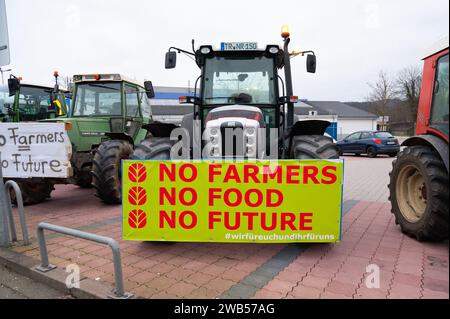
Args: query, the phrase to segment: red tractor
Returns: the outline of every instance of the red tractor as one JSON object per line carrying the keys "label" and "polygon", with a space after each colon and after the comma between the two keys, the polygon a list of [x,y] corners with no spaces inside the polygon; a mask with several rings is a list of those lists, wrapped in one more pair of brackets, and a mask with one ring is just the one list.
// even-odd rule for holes
{"label": "red tractor", "polygon": [[441,241],[449,238],[449,131],[449,40],[448,35],[434,47],[425,58],[423,80],[417,121],[416,136],[410,138],[402,144],[407,147],[399,154],[397,159],[394,163],[389,187],[393,213],[397,223],[401,228],[403,233],[420,241]]}

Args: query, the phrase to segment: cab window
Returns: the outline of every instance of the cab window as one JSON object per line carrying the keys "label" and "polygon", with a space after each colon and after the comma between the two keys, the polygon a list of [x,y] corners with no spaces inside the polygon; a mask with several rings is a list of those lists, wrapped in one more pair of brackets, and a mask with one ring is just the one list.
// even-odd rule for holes
{"label": "cab window", "polygon": [[10,97],[9,95],[8,88],[5,86],[0,86],[0,122],[7,122],[12,121],[12,116],[14,100],[14,96]]}
{"label": "cab window", "polygon": [[125,85],[125,96],[127,112],[127,116],[133,118],[140,117],[139,102],[139,91],[137,87],[134,87],[129,85]]}
{"label": "cab window", "polygon": [[152,116],[151,108],[151,104],[149,98],[148,98],[144,89],[140,89],[140,102],[142,115],[144,119],[150,119]]}
{"label": "cab window", "polygon": [[74,111],[73,113],[75,117],[92,116],[122,116],[121,83],[99,83],[84,83],[77,86],[74,104]]}
{"label": "cab window", "polygon": [[432,106],[431,117],[430,121],[431,127],[435,128],[447,135],[449,134],[449,55],[447,54],[439,59],[438,62],[435,86]]}

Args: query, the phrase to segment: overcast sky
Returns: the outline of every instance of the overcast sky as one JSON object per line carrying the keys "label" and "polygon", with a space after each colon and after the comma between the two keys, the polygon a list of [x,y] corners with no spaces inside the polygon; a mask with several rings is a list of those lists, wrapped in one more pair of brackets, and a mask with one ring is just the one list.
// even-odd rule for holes
{"label": "overcast sky", "polygon": [[79,73],[122,73],[138,80],[150,79],[157,86],[187,86],[189,80],[193,84],[200,71],[191,60],[180,55],[177,70],[164,70],[164,54],[171,45],[191,49],[191,39],[196,39],[196,44],[211,44],[217,46],[224,41],[256,41],[262,47],[268,44],[281,44],[280,30],[282,24],[289,24],[292,38],[291,48],[298,50],[314,50],[318,57],[318,74],[312,75],[306,73],[305,58],[296,58],[293,62],[295,93],[303,99],[320,100],[363,101],[370,91],[366,83],[376,80],[378,71],[382,69],[392,74],[409,65],[421,65],[422,51],[449,30],[449,0],[338,0],[284,0],[280,1],[250,0],[207,1],[157,0],[6,0],[10,35],[11,61],[14,74],[22,76],[28,81],[50,84],[53,70],[59,70],[61,74],[68,75]]}

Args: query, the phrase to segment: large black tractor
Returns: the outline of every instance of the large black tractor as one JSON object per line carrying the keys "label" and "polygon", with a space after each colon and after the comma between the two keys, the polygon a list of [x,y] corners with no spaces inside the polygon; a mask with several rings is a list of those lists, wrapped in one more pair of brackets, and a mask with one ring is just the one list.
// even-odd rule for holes
{"label": "large black tractor", "polygon": [[[145,127],[149,132],[146,140],[136,147],[133,158],[152,160],[197,159],[299,159],[339,159],[338,149],[331,138],[323,136],[331,123],[326,121],[300,121],[294,113],[294,106],[298,101],[298,97],[294,96],[291,72],[291,58],[295,55],[307,55],[307,72],[316,73],[316,57],[313,51],[289,53],[290,34],[286,29],[283,33],[284,45],[283,50],[277,45],[269,45],[264,49],[258,49],[257,43],[222,43],[221,49],[216,50],[211,46],[202,46],[198,49],[191,52],[177,48],[170,48],[166,56],[166,69],[176,68],[177,54],[182,53],[193,57],[202,72],[196,83],[196,96],[179,98],[181,104],[193,104],[193,113],[184,117],[180,129],[170,124],[150,124]],[[278,72],[284,68],[284,81]]]}

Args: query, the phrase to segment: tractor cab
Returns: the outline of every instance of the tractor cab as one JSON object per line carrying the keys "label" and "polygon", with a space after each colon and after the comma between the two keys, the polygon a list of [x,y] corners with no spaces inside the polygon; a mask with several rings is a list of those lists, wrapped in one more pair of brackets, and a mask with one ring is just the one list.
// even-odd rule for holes
{"label": "tractor cab", "polygon": [[[202,74],[200,81],[200,93],[194,102],[194,120],[198,121],[201,126],[201,131],[206,134],[207,142],[204,146],[206,157],[213,158],[223,156],[253,158],[263,156],[265,141],[270,141],[270,130],[276,130],[278,136],[282,135],[283,123],[283,104],[280,100],[280,91],[278,70],[283,67],[283,53],[277,45],[268,46],[263,50],[258,49],[256,43],[223,43],[220,50],[216,50],[209,46],[202,46],[195,53],[197,65],[201,68]],[[237,138],[233,136],[242,135]],[[278,144],[276,148],[278,154]]]}
{"label": "tractor cab", "polygon": [[[176,67],[177,52],[194,55],[197,66],[201,69],[201,75],[197,81],[200,87],[199,94],[193,97],[181,97],[180,103],[194,103],[194,114],[187,117],[199,123],[200,132],[189,132],[196,139],[202,139],[203,157],[212,158],[220,157],[267,158],[269,153],[274,158],[289,158],[291,155],[289,151],[292,134],[299,125],[294,124],[294,105],[299,99],[293,95],[290,60],[292,56],[308,54],[307,71],[315,74],[316,58],[313,51],[289,53],[288,48],[290,40],[288,31],[282,33],[285,41],[284,49],[277,45],[269,45],[260,49],[257,43],[250,42],[240,43],[222,43],[218,50],[209,45],[201,46],[192,53],[176,48],[170,48],[166,56],[166,69],[172,69]],[[284,68],[284,81],[278,72]],[[240,130],[240,136],[236,137],[236,132]]]}
{"label": "tractor cab", "polygon": [[[222,124],[229,118],[241,117],[248,120],[253,120],[267,128],[280,128],[282,124],[280,101],[278,70],[283,66],[283,54],[278,46],[269,46],[264,50],[235,50],[226,48],[235,48],[227,44],[222,44],[222,50],[214,50],[209,46],[200,47],[196,54],[197,65],[202,69],[202,74],[200,86],[200,96],[198,101],[199,111],[199,118],[202,122],[202,128],[205,129],[210,112],[214,110],[221,114]],[[222,111],[215,109],[227,107]],[[246,48],[251,47],[249,43]]]}
{"label": "tractor cab", "polygon": [[89,74],[74,76],[73,106],[69,117],[65,120],[70,128],[69,136],[77,148],[77,151],[88,152],[94,147],[111,138],[119,138],[128,140],[132,143],[139,135],[143,135],[141,139],[146,136],[141,130],[142,126],[148,124],[152,118],[149,100],[144,87],[138,82],[117,74]]}
{"label": "tractor cab", "polygon": [[67,96],[69,92],[60,90],[58,86],[54,87],[37,85],[34,84],[22,83],[20,78],[11,77],[8,82],[8,87],[0,87],[0,121],[5,122],[31,122],[57,118],[62,117],[66,117],[68,112],[70,101]]}

